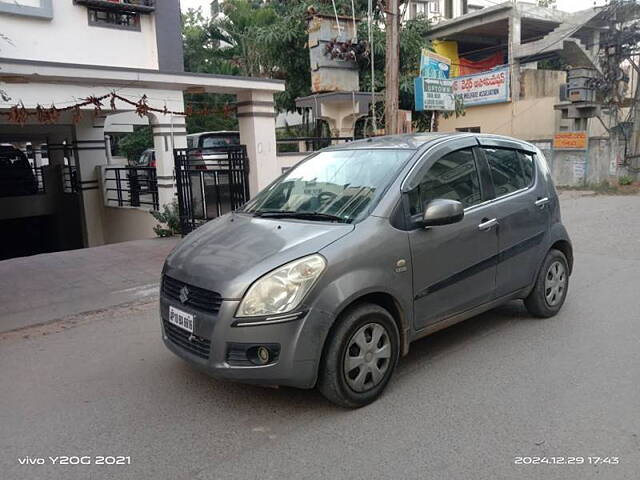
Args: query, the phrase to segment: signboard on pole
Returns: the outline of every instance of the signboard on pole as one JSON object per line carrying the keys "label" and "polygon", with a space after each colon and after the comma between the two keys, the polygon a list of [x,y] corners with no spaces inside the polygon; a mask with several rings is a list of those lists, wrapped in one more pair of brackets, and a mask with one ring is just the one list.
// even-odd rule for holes
{"label": "signboard on pole", "polygon": [[553,150],[587,150],[588,146],[588,135],[586,131],[577,131],[573,132],[560,132],[555,134],[553,140]]}
{"label": "signboard on pole", "polygon": [[447,111],[454,110],[455,106],[452,90],[452,82],[449,78],[451,67],[451,62],[448,58],[423,48],[421,52],[420,72],[420,76],[414,79],[414,85],[415,107],[416,111],[432,110]]}
{"label": "signboard on pole", "polygon": [[423,48],[421,52],[420,73],[420,77],[426,78],[439,79],[450,78],[451,60],[448,58],[433,52],[425,48]]}
{"label": "signboard on pole", "polygon": [[[509,102],[509,84],[510,72],[509,67],[501,67],[484,72],[450,79],[443,74],[439,77],[419,77],[414,80],[415,92],[415,110],[429,110],[454,111],[457,98],[465,108],[473,106],[505,102]],[[436,74],[438,69],[429,67],[424,71],[421,67],[421,72]],[[429,65],[429,58],[424,56],[421,64]]]}
{"label": "signboard on pole", "polygon": [[509,77],[510,79],[509,67],[502,67],[476,74],[458,77],[455,78],[452,85],[453,95],[460,95],[463,103],[464,107],[505,102],[509,101]]}
{"label": "signboard on pole", "polygon": [[455,105],[452,87],[453,80],[444,78],[442,79],[434,79],[418,77],[414,79],[415,103],[415,108],[419,111],[427,110],[448,111],[455,110]]}

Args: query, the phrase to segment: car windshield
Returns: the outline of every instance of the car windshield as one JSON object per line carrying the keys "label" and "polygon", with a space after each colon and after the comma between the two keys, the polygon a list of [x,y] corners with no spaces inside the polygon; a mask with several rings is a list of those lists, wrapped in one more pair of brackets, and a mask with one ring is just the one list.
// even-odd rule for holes
{"label": "car windshield", "polygon": [[384,189],[395,179],[398,172],[412,153],[410,150],[375,149],[377,150],[354,149],[322,152],[296,166],[260,193],[246,205],[243,211],[261,216],[284,216],[329,221],[351,222],[377,201]]}

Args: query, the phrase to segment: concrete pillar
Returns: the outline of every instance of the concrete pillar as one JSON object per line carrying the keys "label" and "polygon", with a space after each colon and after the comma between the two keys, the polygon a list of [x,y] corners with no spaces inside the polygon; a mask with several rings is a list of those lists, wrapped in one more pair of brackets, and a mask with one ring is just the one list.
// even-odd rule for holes
{"label": "concrete pillar", "polygon": [[75,138],[73,146],[78,164],[82,201],[84,212],[84,229],[85,245],[89,247],[103,245],[105,241],[102,218],[103,210],[103,202],[97,166],[106,164],[106,153],[103,123],[98,117],[94,123],[93,115],[88,112],[83,112],[83,116],[75,128]]}
{"label": "concrete pillar", "polygon": [[509,34],[508,57],[508,62],[510,66],[510,81],[511,99],[513,103],[520,99],[520,62],[515,58],[514,53],[520,45],[521,41],[521,19],[515,8],[513,13],[509,18]]}
{"label": "concrete pillar", "polygon": [[588,47],[592,55],[596,58],[600,50],[600,31],[594,29],[592,33],[591,40],[591,45],[589,46]]}
{"label": "concrete pillar", "polygon": [[174,148],[187,148],[185,117],[167,115],[155,114],[150,116],[149,119],[153,134],[159,197],[159,206],[161,210],[163,205],[172,203],[176,198],[176,186],[174,178],[174,156],[173,152]]}
{"label": "concrete pillar", "polygon": [[237,115],[239,123],[240,143],[246,145],[249,161],[249,184],[250,196],[252,197],[281,174],[276,155],[275,114],[274,109],[273,94],[268,92],[250,91],[237,94]]}
{"label": "concrete pillar", "polygon": [[[316,118],[327,121],[332,132],[332,136],[339,137],[354,137],[355,129],[355,125],[358,119],[365,116],[366,112],[361,111],[360,102],[356,101],[347,100],[343,101],[320,102],[320,112]],[[337,140],[332,143],[339,143]]]}
{"label": "concrete pillar", "polygon": [[[61,166],[65,164],[65,144],[71,144],[70,139],[63,135],[51,135],[47,137],[48,161],[51,166],[59,165]],[[70,157],[72,152],[68,152]]]}

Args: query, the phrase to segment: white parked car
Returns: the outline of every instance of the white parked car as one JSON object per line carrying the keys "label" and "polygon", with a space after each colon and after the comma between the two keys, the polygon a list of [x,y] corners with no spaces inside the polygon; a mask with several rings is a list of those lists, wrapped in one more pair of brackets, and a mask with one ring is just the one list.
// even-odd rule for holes
{"label": "white parked car", "polygon": [[221,164],[220,161],[228,158],[226,150],[231,147],[236,147],[240,145],[240,136],[238,131],[216,131],[214,132],[204,132],[187,135],[187,144],[189,151],[189,157],[190,163],[195,169],[212,170],[218,169],[222,167],[226,168],[227,164]]}

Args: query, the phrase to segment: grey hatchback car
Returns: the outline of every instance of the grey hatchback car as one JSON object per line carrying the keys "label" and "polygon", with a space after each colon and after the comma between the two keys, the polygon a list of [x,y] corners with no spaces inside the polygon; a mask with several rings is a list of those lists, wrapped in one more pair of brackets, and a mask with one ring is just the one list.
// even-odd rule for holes
{"label": "grey hatchback car", "polygon": [[303,160],[264,189],[239,210],[215,219],[185,237],[168,257],[163,270],[160,307],[164,343],[173,353],[214,376],[244,382],[310,388],[316,386],[329,400],[346,407],[360,407],[374,401],[388,384],[400,356],[408,353],[410,342],[514,299],[522,299],[531,315],[550,318],[560,310],[566,297],[573,260],[572,245],[561,220],[558,198],[543,154],[531,144],[504,136],[466,134],[422,134],[380,137],[326,148]]}

